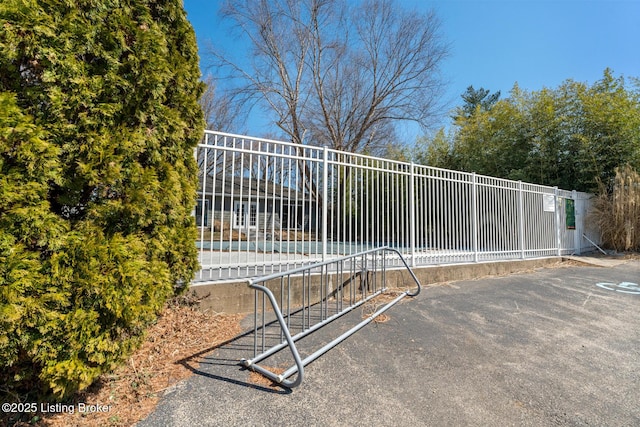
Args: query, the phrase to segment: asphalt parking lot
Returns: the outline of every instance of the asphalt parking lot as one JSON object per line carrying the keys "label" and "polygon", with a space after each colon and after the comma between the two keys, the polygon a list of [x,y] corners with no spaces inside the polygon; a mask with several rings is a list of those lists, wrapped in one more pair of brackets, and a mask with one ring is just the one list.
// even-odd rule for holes
{"label": "asphalt parking lot", "polygon": [[[252,356],[241,339],[231,342],[207,355],[200,364],[191,364],[194,375],[167,392],[156,410],[138,426],[314,426],[468,426],[540,426],[561,425],[640,426],[640,260],[631,260],[613,267],[567,266],[502,277],[457,282],[425,288],[419,296],[397,305],[387,312],[389,319],[386,323],[372,323],[307,367],[303,384],[293,390],[256,385],[238,364],[239,358]],[[339,323],[328,328],[342,328]]]}

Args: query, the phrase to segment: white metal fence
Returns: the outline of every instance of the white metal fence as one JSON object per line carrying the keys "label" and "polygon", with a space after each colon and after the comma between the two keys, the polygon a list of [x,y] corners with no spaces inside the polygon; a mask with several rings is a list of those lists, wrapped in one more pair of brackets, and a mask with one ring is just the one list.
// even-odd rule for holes
{"label": "white metal fence", "polygon": [[197,159],[200,170],[197,204],[195,214],[199,232],[198,246],[201,268],[195,281],[222,280],[268,274],[384,246],[396,248],[415,266],[559,256],[584,251],[599,241],[599,233],[585,221],[590,204],[590,194],[442,169],[322,148],[216,132],[206,131],[203,142],[197,147]]}

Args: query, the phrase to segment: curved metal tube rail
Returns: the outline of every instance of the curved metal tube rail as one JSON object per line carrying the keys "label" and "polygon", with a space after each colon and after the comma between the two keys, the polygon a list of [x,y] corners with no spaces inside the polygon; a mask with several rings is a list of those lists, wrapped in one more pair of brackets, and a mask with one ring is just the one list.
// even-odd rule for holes
{"label": "curved metal tube rail", "polygon": [[[302,383],[304,375],[304,367],[370,323],[406,296],[415,297],[421,292],[421,284],[399,250],[388,247],[381,247],[351,255],[271,275],[249,280],[249,287],[255,290],[254,329],[254,357],[250,359],[242,359],[241,363],[246,367],[261,374],[279,384],[292,389]],[[388,268],[385,252],[393,252],[397,255],[417,286],[413,291],[406,290],[364,320],[305,358],[301,357],[295,342],[310,334],[386,291],[386,272]],[[281,374],[277,374],[257,363],[285,348],[289,347],[295,364]],[[275,324],[279,329],[280,333],[277,345],[266,346],[269,335],[266,329]],[[274,293],[265,283],[280,279],[280,305]],[[297,284],[301,284],[301,302],[292,301],[292,290]],[[266,321],[267,311],[265,297],[268,301],[276,317],[275,321]],[[312,295],[312,277],[318,279],[319,285],[314,289],[319,296],[316,301]],[[262,311],[258,309],[258,292],[263,294],[262,303]],[[292,335],[292,330],[299,326],[295,322],[301,322],[300,332]],[[377,284],[377,272],[382,273],[381,286]],[[258,338],[260,334],[262,351],[258,355]],[[262,318],[261,324],[258,323],[259,310]],[[313,275],[311,270],[320,270],[318,274]],[[334,276],[336,280],[336,288],[332,287]],[[287,379],[297,373],[295,380]],[[319,322],[312,323],[319,315]],[[346,273],[348,280],[342,281]],[[329,309],[330,304],[336,307]]]}

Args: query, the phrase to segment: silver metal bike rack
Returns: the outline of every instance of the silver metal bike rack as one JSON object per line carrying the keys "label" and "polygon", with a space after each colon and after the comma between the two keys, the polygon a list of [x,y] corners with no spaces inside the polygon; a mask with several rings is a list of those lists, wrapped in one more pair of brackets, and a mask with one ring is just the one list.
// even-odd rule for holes
{"label": "silver metal bike rack", "polygon": [[[253,358],[240,361],[244,366],[263,375],[278,384],[290,388],[300,385],[304,377],[304,367],[361,329],[407,296],[416,297],[421,291],[420,282],[398,250],[386,246],[279,273],[249,280],[249,285],[255,292]],[[406,268],[417,287],[413,290],[404,290],[361,322],[306,357],[301,359],[296,342],[374,298],[386,291],[387,272],[393,260],[397,266]],[[287,347],[291,351],[295,364],[280,374],[257,364]],[[297,373],[295,380],[287,379]]]}

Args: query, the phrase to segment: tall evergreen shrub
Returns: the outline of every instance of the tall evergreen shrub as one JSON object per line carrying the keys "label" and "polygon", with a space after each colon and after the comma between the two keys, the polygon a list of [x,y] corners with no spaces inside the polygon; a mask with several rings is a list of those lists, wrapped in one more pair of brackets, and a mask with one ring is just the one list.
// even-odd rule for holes
{"label": "tall evergreen shrub", "polygon": [[102,373],[113,368],[134,349],[147,325],[153,320],[167,298],[188,284],[197,266],[195,225],[190,214],[195,200],[196,170],[193,152],[205,125],[197,102],[201,92],[195,36],[179,0],[1,0],[0,5],[0,385],[14,396],[28,389],[63,398],[89,385]]}

